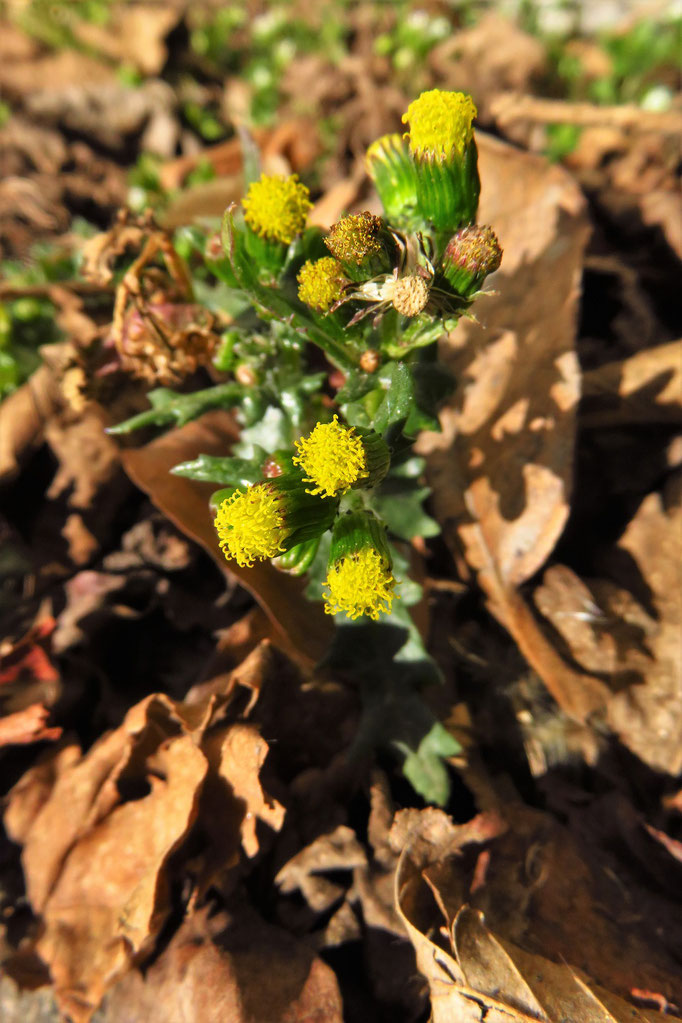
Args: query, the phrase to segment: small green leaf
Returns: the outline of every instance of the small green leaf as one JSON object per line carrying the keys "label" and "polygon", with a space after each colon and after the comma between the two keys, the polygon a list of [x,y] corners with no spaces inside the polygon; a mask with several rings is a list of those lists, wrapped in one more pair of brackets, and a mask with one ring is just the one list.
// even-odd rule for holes
{"label": "small green leaf", "polygon": [[440,722],[435,721],[429,732],[421,739],[416,750],[409,750],[402,767],[405,776],[413,787],[427,802],[442,806],[447,803],[450,793],[450,783],[447,769],[444,760],[461,752],[461,746]]}
{"label": "small green leaf", "polygon": [[[397,424],[406,422],[414,406],[414,386],[410,368],[404,362],[387,364],[387,385],[385,395],[374,417],[372,425],[377,432],[384,434],[388,428]],[[382,382],[385,377],[382,373]]]}
{"label": "small green leaf", "polygon": [[195,459],[178,464],[171,469],[172,474],[204,482],[212,482],[228,486],[236,486],[249,485],[255,483],[262,478],[262,474],[259,461],[253,461],[239,458],[215,456],[202,454]]}
{"label": "small green leaf", "polygon": [[152,408],[106,430],[110,434],[124,434],[148,426],[165,426],[169,425],[182,426],[211,409],[220,408],[230,408],[238,404],[244,392],[242,385],[231,382],[184,395],[167,388],[158,388],[149,392],[148,397]]}
{"label": "small green leaf", "polygon": [[377,513],[383,520],[392,534],[408,541],[416,537],[430,537],[438,535],[440,531],[439,524],[424,511],[422,503],[430,495],[430,489],[425,486],[419,486],[415,479],[401,478],[389,476],[381,485],[376,494],[372,495],[372,505]]}

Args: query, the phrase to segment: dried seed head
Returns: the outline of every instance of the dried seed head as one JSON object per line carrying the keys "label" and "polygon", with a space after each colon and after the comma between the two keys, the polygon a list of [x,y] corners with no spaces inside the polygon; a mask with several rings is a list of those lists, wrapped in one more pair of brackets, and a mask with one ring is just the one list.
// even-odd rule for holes
{"label": "dried seed head", "polygon": [[430,288],[424,278],[418,275],[413,275],[396,280],[392,292],[391,300],[394,308],[402,315],[412,317],[419,315],[427,305],[430,293]]}

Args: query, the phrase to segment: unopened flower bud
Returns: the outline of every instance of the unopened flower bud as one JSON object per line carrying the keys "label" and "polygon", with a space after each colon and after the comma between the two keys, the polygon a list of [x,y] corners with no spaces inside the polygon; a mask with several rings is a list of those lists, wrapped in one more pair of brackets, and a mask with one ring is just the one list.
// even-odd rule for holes
{"label": "unopened flower bud", "polygon": [[400,134],[389,134],[381,137],[369,147],[366,157],[367,170],[376,187],[388,221],[401,231],[410,232],[425,226],[418,209],[418,191],[416,167],[407,145]]}
{"label": "unopened flower bud", "polygon": [[486,277],[501,265],[502,251],[495,233],[489,226],[472,225],[460,229],[450,240],[444,252],[442,262],[442,272],[454,290],[464,297],[469,297],[479,290]]}
{"label": "unopened flower bud", "polygon": [[375,373],[381,365],[381,353],[376,349],[367,349],[360,355],[360,366],[363,371],[369,373]]}

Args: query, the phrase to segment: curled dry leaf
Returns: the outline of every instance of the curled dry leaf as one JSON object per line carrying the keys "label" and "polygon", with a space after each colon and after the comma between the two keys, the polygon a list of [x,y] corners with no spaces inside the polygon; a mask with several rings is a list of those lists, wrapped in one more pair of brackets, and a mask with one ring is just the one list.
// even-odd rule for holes
{"label": "curled dry leaf", "polygon": [[0,747],[4,746],[25,744],[47,740],[55,740],[61,737],[62,731],[60,727],[47,727],[46,722],[50,712],[42,703],[35,703],[21,711],[0,718]]}
{"label": "curled dry leaf", "polygon": [[345,825],[341,825],[332,832],[319,837],[298,853],[281,868],[274,881],[285,895],[299,890],[308,904],[316,913],[324,913],[345,894],[343,887],[322,876],[326,872],[343,870],[350,871],[357,867],[366,866],[367,857],[353,830]]}
{"label": "curled dry leaf", "polygon": [[[509,812],[508,828],[494,815],[482,814],[467,825],[456,826],[441,811],[423,811],[423,828],[417,811],[411,811],[409,820],[399,813],[394,826],[406,841],[396,872],[396,904],[416,951],[418,965],[430,984],[433,1023],[477,1023],[484,1017],[497,1023],[557,1023],[569,1019],[582,1023],[619,1023],[664,1020],[659,1013],[634,1007],[624,999],[636,984],[639,991],[662,991],[672,999],[679,996],[679,980],[674,963],[648,935],[623,929],[623,907],[608,888],[601,865],[592,871],[582,860],[568,832],[538,812],[513,807]],[[478,869],[483,856],[487,865],[484,873]]]}
{"label": "curled dry leaf", "polygon": [[43,438],[45,424],[60,407],[61,401],[58,387],[52,372],[46,365],[41,365],[20,388],[3,400],[0,406],[0,480],[11,479],[18,471],[21,462],[32,449],[39,445]]}
{"label": "curled dry leaf", "polygon": [[184,533],[203,546],[225,572],[238,578],[241,584],[250,591],[263,608],[276,629],[276,642],[288,655],[308,666],[321,658],[327,648],[333,627],[319,606],[307,601],[303,595],[304,583],[278,571],[269,563],[259,563],[250,568],[241,568],[233,561],[227,564],[219,547],[207,500],[216,485],[203,484],[170,474],[170,468],[201,454],[227,455],[237,436],[237,428],[231,416],[224,412],[211,412],[181,428],[167,434],[134,451],[130,450],[122,452],[123,466],[135,484],[147,493],[156,506]]}
{"label": "curled dry leaf", "polygon": [[494,294],[477,302],[479,322],[462,320],[440,352],[459,383],[454,398],[441,415],[442,435],[424,434],[417,447],[428,456],[428,472],[436,513],[447,541],[475,572],[493,613],[510,632],[524,655],[566,712],[581,721],[606,701],[607,689],[599,680],[573,670],[559,658],[516,589],[538,569],[552,550],[566,522],[569,508],[580,375],[574,344],[578,286],[588,229],[582,196],[572,179],[561,169],[484,136],[479,136],[482,189],[479,221],[493,225],[504,251],[502,266],[493,278]]}
{"label": "curled dry leaf", "polygon": [[222,725],[218,731],[206,731],[213,717],[224,715],[229,698],[212,697],[192,707],[156,693],[131,709],[120,728],[103,736],[84,756],[76,745],[66,746],[25,774],[9,795],[5,821],[9,836],[21,844],[27,894],[34,911],[41,916],[44,926],[34,945],[34,952],[49,969],[60,1010],[76,1023],[88,1021],[107,988],[129,968],[135,956],[149,950],[169,913],[169,859],[198,821],[201,834],[210,836],[215,821],[222,822],[221,845],[212,845],[212,871],[235,865],[241,846],[249,856],[257,852],[256,816],[274,829],[282,826],[284,809],[262,791],[258,776],[268,748],[254,727],[246,724]]}

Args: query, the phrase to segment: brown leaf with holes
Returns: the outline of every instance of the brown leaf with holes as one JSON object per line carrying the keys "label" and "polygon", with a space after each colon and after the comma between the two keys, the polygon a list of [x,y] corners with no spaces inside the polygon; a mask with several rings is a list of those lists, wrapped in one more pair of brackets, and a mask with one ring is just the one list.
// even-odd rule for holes
{"label": "brown leaf with holes", "polygon": [[235,577],[258,600],[276,629],[276,641],[289,656],[308,665],[318,661],[327,648],[332,628],[320,605],[309,602],[303,595],[304,583],[277,570],[269,563],[259,563],[250,568],[242,568],[232,561],[227,564],[219,547],[208,504],[215,485],[203,484],[170,474],[170,468],[201,454],[227,455],[237,436],[237,428],[231,416],[224,412],[210,412],[200,418],[153,441],[140,449],[121,452],[123,466],[135,484],[147,493],[156,506],[187,535],[202,545],[226,573]]}
{"label": "brown leaf with holes", "polygon": [[516,588],[537,571],[552,550],[566,522],[569,510],[580,374],[574,344],[578,286],[587,231],[584,202],[576,185],[562,169],[484,136],[479,136],[482,189],[479,221],[493,225],[504,251],[502,266],[492,279],[493,295],[479,299],[475,310],[480,321],[462,320],[440,352],[459,383],[453,399],[441,415],[443,433],[422,435],[417,448],[428,455],[428,473],[437,517],[443,525],[446,540],[476,574],[493,614],[511,633],[523,654],[567,713],[581,721],[606,701],[607,689],[598,679],[571,669],[556,653]]}
{"label": "brown leaf with holes", "polygon": [[[506,824],[494,814],[482,814],[466,825],[455,825],[442,811],[423,810],[423,826],[416,811],[397,814],[395,827],[403,832],[404,845],[396,875],[396,906],[415,948],[418,966],[430,984],[433,1023],[477,1023],[483,1018],[501,1023],[558,1023],[568,1018],[579,1023],[617,1023],[664,1020],[660,1014],[625,1001],[633,990],[662,992],[667,1004],[673,1006],[682,992],[675,962],[659,937],[659,920],[625,930],[622,924],[632,909],[623,909],[621,894],[604,872],[601,861],[589,867],[570,833],[540,812],[512,805],[505,814]],[[484,874],[477,868],[483,855],[487,860]]]}

